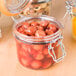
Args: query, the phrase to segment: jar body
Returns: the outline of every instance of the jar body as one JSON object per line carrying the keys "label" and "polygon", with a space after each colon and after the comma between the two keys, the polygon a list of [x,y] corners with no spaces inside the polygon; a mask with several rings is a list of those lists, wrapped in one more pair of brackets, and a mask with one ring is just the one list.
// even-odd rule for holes
{"label": "jar body", "polygon": [[33,16],[31,17],[35,16],[46,15],[50,16],[51,14],[51,10],[52,0],[32,0],[32,3],[28,6],[29,7],[25,9],[22,13],[22,15],[27,16]]}
{"label": "jar body", "polygon": [[[47,43],[49,44],[30,44],[24,43],[20,41],[16,40],[17,46],[17,53],[20,64],[21,64],[25,67],[27,67],[31,69],[46,69],[53,65],[55,63],[52,58],[49,54],[48,51],[48,46],[51,44]],[[55,46],[58,44],[54,43],[52,44],[55,45],[54,48],[55,54],[57,58],[58,54],[59,46]],[[53,55],[52,51],[50,49],[51,54]]]}
{"label": "jar body", "polygon": [[[58,31],[54,34],[51,36],[44,37],[40,38],[36,38],[35,40],[35,37],[31,38],[32,37],[27,38],[22,36],[20,36],[16,30],[18,30],[15,28],[17,28],[17,24],[15,25],[16,27],[13,29],[15,29],[13,33],[14,33],[15,38],[17,46],[17,53],[20,64],[21,64],[25,67],[27,67],[31,69],[44,69],[48,68],[54,64],[55,63],[60,61],[64,58],[65,54],[64,49],[62,43],[61,33],[62,32]],[[30,23],[32,21],[36,21],[37,22],[38,20],[38,22],[42,20],[43,20],[43,21],[48,19],[49,21],[54,19],[50,19],[50,17],[38,17],[37,19],[37,16],[35,20],[33,19],[35,18],[29,18],[31,19],[27,18],[26,20],[26,18],[20,21],[18,24],[20,23],[22,26],[21,22],[25,21],[26,23],[29,19]],[[62,54],[60,54],[60,51],[62,51]],[[20,26],[19,24],[18,26]]]}

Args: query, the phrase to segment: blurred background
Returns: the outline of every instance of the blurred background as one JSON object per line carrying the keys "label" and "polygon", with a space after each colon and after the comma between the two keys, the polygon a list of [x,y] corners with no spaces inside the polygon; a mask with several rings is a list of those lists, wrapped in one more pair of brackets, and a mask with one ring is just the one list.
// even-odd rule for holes
{"label": "blurred background", "polygon": [[32,75],[30,76],[76,76],[76,70],[75,72],[76,68],[76,41],[72,38],[71,31],[71,18],[68,14],[63,20],[63,17],[65,14],[66,13],[65,2],[64,0],[52,0],[52,16],[56,17],[64,26],[63,34],[64,38],[63,43],[64,43],[67,54],[67,55],[63,61],[50,68],[46,70],[37,70],[37,71],[24,68],[18,63],[16,51],[16,46],[14,38],[12,34],[12,29],[14,22],[11,18],[10,16],[6,16],[1,13],[0,20],[0,27],[2,31],[2,38],[0,38],[0,75],[3,76],[26,76],[24,75],[28,76]]}

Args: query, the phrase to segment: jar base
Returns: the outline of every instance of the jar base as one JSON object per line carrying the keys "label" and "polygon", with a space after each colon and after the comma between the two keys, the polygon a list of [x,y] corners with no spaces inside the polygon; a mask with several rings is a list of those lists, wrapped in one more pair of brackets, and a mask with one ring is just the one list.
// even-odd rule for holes
{"label": "jar base", "polygon": [[34,70],[46,70],[53,66],[54,65],[56,64],[54,63],[49,66],[50,67],[45,68],[33,69],[35,68],[26,67],[24,66],[18,61],[19,66],[25,70],[27,69]]}

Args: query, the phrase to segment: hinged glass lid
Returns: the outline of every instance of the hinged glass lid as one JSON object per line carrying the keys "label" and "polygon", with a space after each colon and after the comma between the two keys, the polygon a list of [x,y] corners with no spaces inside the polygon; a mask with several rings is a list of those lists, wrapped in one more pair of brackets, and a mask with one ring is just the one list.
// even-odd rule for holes
{"label": "hinged glass lid", "polygon": [[7,15],[11,15],[9,16],[17,14],[23,11],[31,2],[31,0],[0,0],[0,11],[5,14]]}

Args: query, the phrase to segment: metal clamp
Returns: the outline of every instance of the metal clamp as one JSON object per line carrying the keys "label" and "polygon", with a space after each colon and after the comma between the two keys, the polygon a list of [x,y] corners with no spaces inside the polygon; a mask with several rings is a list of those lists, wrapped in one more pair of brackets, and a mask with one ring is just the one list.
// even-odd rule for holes
{"label": "metal clamp", "polygon": [[67,10],[64,16],[63,15],[63,20],[67,15],[67,14],[71,15],[72,13],[71,9],[72,11],[72,4],[71,6],[72,2],[70,1],[65,1],[66,6],[66,10]]}
{"label": "metal clamp", "polygon": [[[67,55],[66,54],[63,43],[61,43],[63,42],[59,40],[58,43],[57,47],[59,44],[60,46],[62,50],[61,50],[63,55],[59,58],[57,60],[57,58],[54,51],[54,47],[51,46],[51,42],[50,45],[48,47],[48,52],[49,54],[53,59],[56,63],[61,61],[63,59],[65,59],[63,58]],[[52,50],[53,56],[50,52],[50,50]]]}

